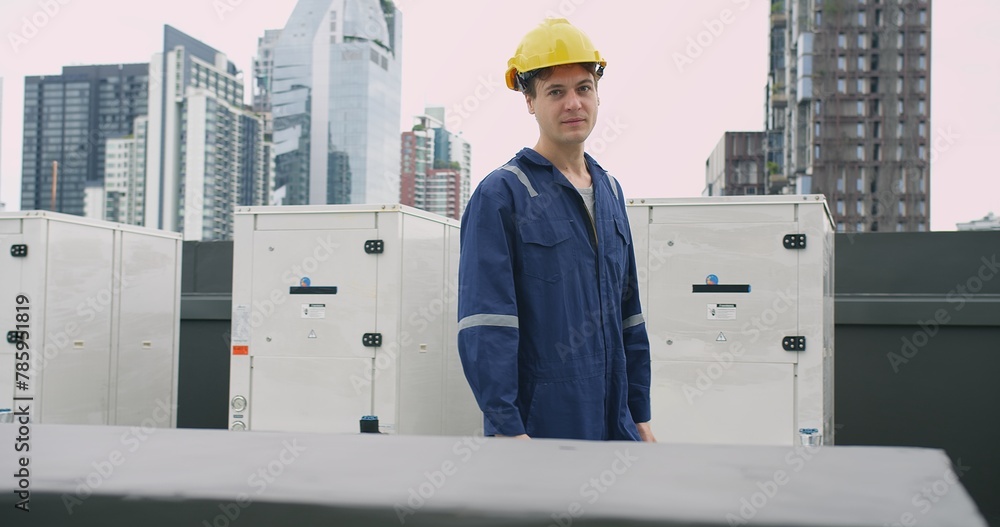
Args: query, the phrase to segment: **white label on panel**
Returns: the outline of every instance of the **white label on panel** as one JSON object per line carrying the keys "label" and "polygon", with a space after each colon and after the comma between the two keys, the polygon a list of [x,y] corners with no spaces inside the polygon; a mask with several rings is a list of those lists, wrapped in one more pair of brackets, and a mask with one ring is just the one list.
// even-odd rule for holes
{"label": "white label on panel", "polygon": [[320,319],[325,318],[326,307],[325,304],[301,304],[302,309],[301,314],[301,318],[312,319]]}
{"label": "white label on panel", "polygon": [[232,345],[248,345],[250,340],[251,318],[251,309],[249,305],[242,304],[236,306],[233,313]]}
{"label": "white label on panel", "polygon": [[736,304],[707,304],[707,319],[712,320],[736,320],[737,316],[736,317],[737,311]]}

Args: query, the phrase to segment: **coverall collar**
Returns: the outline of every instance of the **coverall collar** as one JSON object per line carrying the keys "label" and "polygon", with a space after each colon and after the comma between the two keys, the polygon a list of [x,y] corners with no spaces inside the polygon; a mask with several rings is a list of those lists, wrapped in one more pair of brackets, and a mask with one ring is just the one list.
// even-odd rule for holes
{"label": "coverall collar", "polygon": [[[537,166],[548,167],[550,173],[556,183],[575,190],[575,188],[568,180],[550,161],[530,147],[525,147],[515,156],[520,160],[525,160]],[[606,177],[605,172],[601,166],[588,154],[584,153],[585,161],[592,180],[592,183],[595,189],[599,182],[603,181]]]}

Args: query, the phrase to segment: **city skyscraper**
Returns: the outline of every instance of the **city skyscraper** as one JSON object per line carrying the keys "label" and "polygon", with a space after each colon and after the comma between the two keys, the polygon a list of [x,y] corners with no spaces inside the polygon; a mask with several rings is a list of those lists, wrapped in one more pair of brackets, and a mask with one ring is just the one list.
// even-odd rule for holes
{"label": "city skyscraper", "polygon": [[471,146],[463,138],[448,131],[444,125],[444,107],[431,107],[425,109],[425,115],[415,116],[413,128],[401,134],[400,203],[459,220],[469,199],[471,164]]}
{"label": "city skyscraper", "polygon": [[233,210],[238,205],[265,205],[270,190],[265,168],[264,119],[243,103],[244,85],[236,67],[224,54],[170,26],[165,26],[163,52],[155,54],[151,63],[150,99],[147,138],[145,225],[183,233],[186,240],[231,239]]}
{"label": "city skyscraper", "polygon": [[767,155],[770,192],[822,193],[826,196],[840,231],[925,231],[930,223],[929,197],[930,179],[930,114],[931,0],[771,0],[771,56],[767,95]]}
{"label": "city skyscraper", "polygon": [[756,131],[754,132],[725,132],[714,150],[706,161],[706,185],[702,195],[709,196],[754,195],[765,193],[765,155],[764,142],[766,138],[765,132]]}
{"label": "city skyscraper", "polygon": [[299,0],[276,42],[261,41],[261,47],[274,46],[270,92],[271,108],[274,120],[275,192],[283,204],[312,204],[396,202],[399,196],[402,15],[391,0]]}
{"label": "city skyscraper", "polygon": [[133,225],[144,225],[145,215],[145,169],[147,145],[146,140],[148,118],[144,115],[135,119],[133,133],[127,136],[108,139],[106,146],[105,175],[103,189],[104,204],[102,212],[103,219]]}
{"label": "city skyscraper", "polygon": [[[51,210],[78,215],[85,215],[87,189],[103,188],[106,158],[105,145],[107,138],[125,135],[131,132],[135,118],[146,114],[149,64],[66,66],[60,75],[25,77],[21,210]],[[103,204],[92,201],[90,209],[100,210]],[[100,192],[90,192],[96,199],[100,199]]]}

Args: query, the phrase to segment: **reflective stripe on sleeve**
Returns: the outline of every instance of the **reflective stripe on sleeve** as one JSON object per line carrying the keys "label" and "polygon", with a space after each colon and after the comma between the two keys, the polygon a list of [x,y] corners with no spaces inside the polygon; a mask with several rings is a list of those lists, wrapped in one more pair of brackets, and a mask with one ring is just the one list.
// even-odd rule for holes
{"label": "reflective stripe on sleeve", "polygon": [[644,318],[642,313],[635,315],[623,320],[623,329],[627,329],[631,327],[636,326],[644,322]]}
{"label": "reflective stripe on sleeve", "polygon": [[518,317],[509,315],[483,314],[478,314],[465,317],[458,322],[458,331],[472,327],[483,326],[493,326],[518,328]]}

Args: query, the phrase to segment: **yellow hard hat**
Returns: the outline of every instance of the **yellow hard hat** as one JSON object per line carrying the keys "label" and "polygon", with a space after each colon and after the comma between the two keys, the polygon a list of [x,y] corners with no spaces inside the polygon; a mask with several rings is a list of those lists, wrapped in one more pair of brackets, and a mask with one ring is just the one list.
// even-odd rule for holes
{"label": "yellow hard hat", "polygon": [[508,88],[517,91],[524,88],[519,81],[518,76],[527,72],[558,65],[580,63],[594,63],[598,64],[597,75],[602,75],[606,62],[587,35],[562,18],[548,18],[523,38],[515,54],[509,61],[505,77]]}

